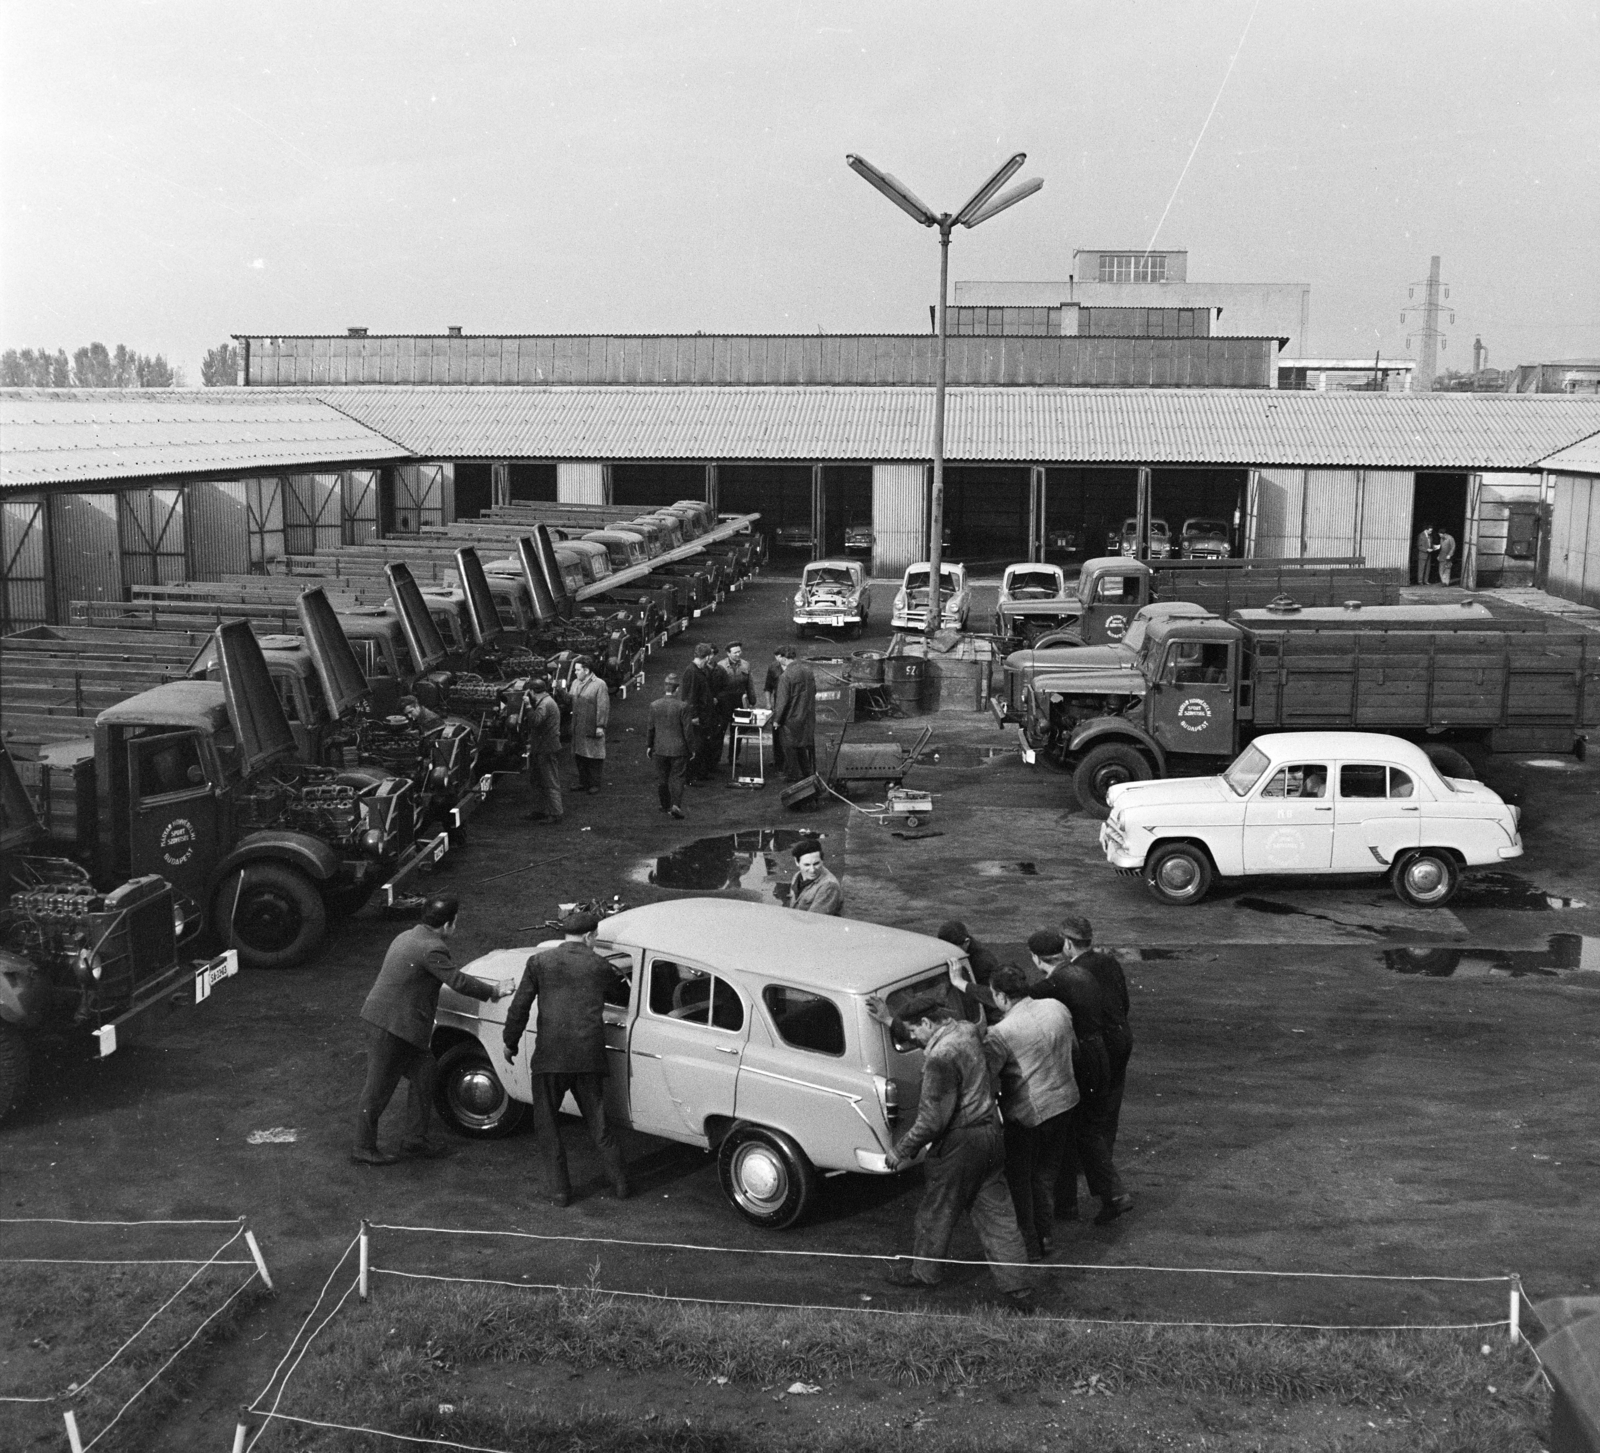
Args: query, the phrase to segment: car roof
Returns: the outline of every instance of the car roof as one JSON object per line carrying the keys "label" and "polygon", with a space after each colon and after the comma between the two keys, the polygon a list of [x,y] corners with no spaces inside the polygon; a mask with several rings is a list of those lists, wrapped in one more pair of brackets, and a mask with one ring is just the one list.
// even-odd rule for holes
{"label": "car roof", "polygon": [[[941,574],[945,571],[959,571],[964,570],[964,565],[960,562],[954,562],[947,559],[941,559]],[[926,572],[931,570],[931,564],[927,559],[911,563],[906,569],[908,575],[912,571],[920,570]]]}
{"label": "car roof", "polygon": [[[727,898],[695,897],[648,905],[624,911],[601,922],[598,938],[605,943],[646,949],[725,971],[739,969],[822,989],[859,993],[873,992],[920,972],[930,972],[963,956],[960,950],[931,936],[867,922]],[[742,951],[760,941],[760,959],[742,963]]]}
{"label": "car roof", "polygon": [[1275,762],[1317,755],[1343,760],[1354,758],[1381,758],[1431,775],[1434,770],[1426,752],[1420,747],[1401,738],[1385,734],[1329,731],[1278,733],[1257,737],[1253,743]]}
{"label": "car roof", "polygon": [[1242,634],[1238,628],[1213,616],[1187,616],[1179,614],[1160,618],[1149,618],[1147,639],[1155,646],[1175,635],[1183,641],[1231,642],[1240,639]]}
{"label": "car roof", "polygon": [[96,719],[96,725],[161,725],[213,733],[229,726],[222,683],[205,680],[183,680],[158,685],[103,710]]}
{"label": "car roof", "polygon": [[823,568],[841,569],[859,573],[863,568],[861,562],[851,559],[829,558],[807,562],[804,568],[806,572]]}

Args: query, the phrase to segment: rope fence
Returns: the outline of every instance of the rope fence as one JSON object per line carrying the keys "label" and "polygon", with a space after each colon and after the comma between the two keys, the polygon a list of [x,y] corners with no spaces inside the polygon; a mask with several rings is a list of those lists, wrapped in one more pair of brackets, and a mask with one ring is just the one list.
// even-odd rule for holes
{"label": "rope fence", "polygon": [[[0,1257],[0,1265],[31,1266],[82,1266],[105,1267],[189,1266],[196,1269],[91,1373],[59,1393],[32,1396],[0,1395],[0,1403],[38,1406],[80,1398],[207,1272],[216,1268],[248,1267],[250,1272],[126,1400],[92,1438],[84,1443],[78,1425],[76,1412],[70,1407],[61,1410],[70,1453],[89,1453],[110,1431],[146,1391],[199,1339],[205,1330],[255,1282],[260,1281],[270,1292],[274,1285],[256,1237],[242,1216],[228,1220],[82,1220],[54,1217],[25,1218],[0,1218],[0,1226],[66,1226],[88,1228],[206,1227],[233,1226],[233,1233],[206,1258]],[[242,1240],[250,1254],[248,1258],[224,1258],[224,1254]]]}
{"label": "rope fence", "polygon": [[[909,1255],[860,1253],[786,1248],[739,1247],[476,1228],[423,1226],[363,1221],[357,1234],[330,1271],[317,1298],[261,1392],[242,1412],[234,1434],[233,1453],[251,1453],[274,1422],[479,1453],[509,1453],[505,1450],[453,1441],[437,1434],[421,1437],[360,1425],[352,1425],[280,1411],[289,1383],[316,1339],[355,1294],[360,1302],[370,1301],[375,1275],[410,1281],[548,1293],[576,1293],[649,1302],[771,1312],[849,1313],[857,1316],[962,1321],[970,1314],[843,1304],[800,1303],[687,1295],[570,1284],[455,1275],[376,1264],[372,1256],[372,1232],[468,1238],[487,1237],[546,1243],[638,1249],[654,1253],[681,1251],[728,1256],[751,1256],[891,1264],[913,1261]],[[1023,1266],[1034,1272],[1064,1271],[1193,1275],[1356,1282],[1440,1284],[1504,1287],[1507,1294],[1507,1315],[1491,1320],[1445,1323],[1338,1324],[1265,1321],[1155,1320],[1046,1316],[1032,1316],[1028,1322],[1083,1327],[1132,1327],[1153,1329],[1278,1330],[1301,1332],[1481,1332],[1505,1327],[1512,1347],[1525,1340],[1520,1333],[1522,1304],[1532,1308],[1517,1274],[1468,1276],[1088,1263],[1009,1263],[941,1258],[945,1264],[974,1267]],[[356,1274],[326,1314],[312,1327],[338,1275],[355,1254]]]}

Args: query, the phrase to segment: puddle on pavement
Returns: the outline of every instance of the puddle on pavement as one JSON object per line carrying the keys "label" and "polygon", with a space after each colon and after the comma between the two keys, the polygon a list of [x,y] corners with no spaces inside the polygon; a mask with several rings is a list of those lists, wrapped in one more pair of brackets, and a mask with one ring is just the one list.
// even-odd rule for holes
{"label": "puddle on pavement", "polygon": [[711,892],[738,889],[762,891],[779,881],[787,882],[795,870],[787,850],[804,837],[826,835],[786,828],[782,829],[751,829],[699,839],[639,865],[632,874],[635,880],[672,890]]}
{"label": "puddle on pavement", "polygon": [[1518,911],[1539,911],[1583,908],[1588,905],[1581,899],[1552,895],[1516,875],[1497,871],[1470,874],[1466,876],[1459,891],[1450,904],[1451,909],[1472,908],[1489,908]]}
{"label": "puddle on pavement", "polygon": [[974,871],[980,876],[989,877],[1015,876],[1032,877],[1040,877],[1038,865],[1031,861],[989,860],[981,860],[973,864]]}
{"label": "puddle on pavement", "polygon": [[1551,934],[1543,950],[1484,948],[1407,948],[1387,950],[1382,954],[1383,965],[1393,972],[1417,976],[1467,978],[1544,976],[1549,977],[1572,972],[1600,973],[1600,938],[1568,933]]}

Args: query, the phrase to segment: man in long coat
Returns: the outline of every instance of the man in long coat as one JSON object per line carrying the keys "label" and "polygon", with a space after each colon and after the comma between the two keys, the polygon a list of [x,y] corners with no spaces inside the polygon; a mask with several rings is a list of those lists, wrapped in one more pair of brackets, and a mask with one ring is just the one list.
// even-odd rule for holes
{"label": "man in long coat", "polygon": [[794,658],[792,650],[786,647],[777,649],[775,656],[782,666],[773,700],[773,724],[780,740],[785,778],[791,782],[799,781],[815,772],[815,679],[810,667]]}
{"label": "man in long coat", "polygon": [[599,793],[606,750],[606,729],[609,718],[609,688],[595,673],[593,658],[581,655],[576,663],[572,689],[572,748],[578,776],[578,790],[594,795]]}
{"label": "man in long coat", "polygon": [[706,760],[706,742],[717,735],[718,706],[714,648],[707,642],[695,645],[692,662],[683,671],[679,694],[689,709],[689,716],[694,725],[697,745],[691,754],[688,766],[688,781],[701,782],[714,775],[714,765],[708,767]]}
{"label": "man in long coat", "polygon": [[661,810],[680,820],[685,816],[682,805],[686,770],[696,746],[695,728],[688,703],[677,694],[681,678],[670,672],[665,678],[663,695],[651,704],[646,743],[647,752],[656,766],[658,798]]}
{"label": "man in long coat", "polygon": [[529,683],[531,703],[526,713],[524,729],[528,742],[528,778],[535,806],[526,816],[528,820],[556,824],[562,822],[564,811],[559,765],[562,746],[560,735],[560,708],[551,693],[548,679],[539,676]]}

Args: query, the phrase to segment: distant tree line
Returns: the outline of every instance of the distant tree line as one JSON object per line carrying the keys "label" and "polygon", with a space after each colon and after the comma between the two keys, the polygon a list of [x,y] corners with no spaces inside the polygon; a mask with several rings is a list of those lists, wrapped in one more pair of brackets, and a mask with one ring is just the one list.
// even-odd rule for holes
{"label": "distant tree line", "polygon": [[76,349],[69,360],[66,350],[7,349],[0,357],[0,385],[15,387],[65,388],[167,388],[184,386],[183,370],[171,366],[162,354],[144,355],[119,343],[113,350],[98,342]]}

